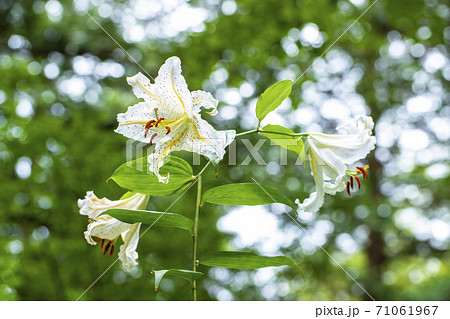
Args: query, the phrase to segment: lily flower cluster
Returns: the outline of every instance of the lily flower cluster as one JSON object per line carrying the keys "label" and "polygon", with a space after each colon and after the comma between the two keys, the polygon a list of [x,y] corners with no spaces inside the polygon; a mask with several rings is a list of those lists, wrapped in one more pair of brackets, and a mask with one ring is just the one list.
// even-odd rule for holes
{"label": "lily flower cluster", "polygon": [[376,139],[372,134],[374,123],[370,116],[360,115],[344,125],[337,127],[337,131],[341,130],[343,134],[308,133],[305,144],[309,151],[310,164],[316,187],[316,191],[312,193],[309,197],[302,202],[297,199],[296,203],[300,212],[308,212],[313,213],[318,211],[324,202],[324,193],[333,195],[346,189],[348,194],[351,195],[351,191],[354,187],[354,180],[361,188],[361,181],[358,175],[362,175],[364,179],[368,178],[367,170],[369,166],[362,167],[357,165],[356,170],[349,170],[347,166],[366,157],[369,152],[375,148]]}
{"label": "lily flower cluster", "polygon": [[[202,108],[209,110],[209,114],[216,115],[218,102],[210,93],[202,91],[190,91],[181,72],[181,63],[178,57],[170,57],[161,67],[153,84],[141,73],[127,79],[135,95],[143,101],[129,107],[127,111],[117,115],[118,126],[115,131],[129,138],[154,146],[154,152],[148,156],[149,170],[156,175],[160,183],[169,183],[169,174],[162,176],[159,172],[164,163],[164,159],[173,151],[185,150],[206,156],[211,161],[218,162],[223,159],[225,149],[236,137],[235,130],[217,131],[207,122],[201,118],[200,112]],[[350,195],[356,185],[361,188],[360,174],[366,180],[368,176],[368,166],[357,166],[352,170],[348,166],[366,157],[375,146],[376,140],[372,133],[374,125],[372,118],[364,115],[359,115],[347,124],[337,127],[340,134],[306,133],[290,134],[294,136],[306,136],[305,144],[307,148],[316,190],[302,202],[296,200],[299,212],[317,212],[323,204],[325,193],[333,195],[344,190]],[[128,271],[137,264],[138,255],[136,250],[139,239],[140,223],[126,224],[104,213],[111,209],[145,210],[150,196],[137,193],[128,198],[119,200],[99,199],[92,191],[87,193],[86,197],[78,201],[80,214],[89,216],[89,222],[85,236],[88,243],[96,246],[98,242],[104,255],[113,256],[116,242],[120,236],[123,241],[119,251],[119,258],[124,269]],[[255,130],[238,135],[259,132],[265,133],[259,127]],[[271,99],[269,94],[263,99]],[[269,102],[269,108],[275,102]]]}

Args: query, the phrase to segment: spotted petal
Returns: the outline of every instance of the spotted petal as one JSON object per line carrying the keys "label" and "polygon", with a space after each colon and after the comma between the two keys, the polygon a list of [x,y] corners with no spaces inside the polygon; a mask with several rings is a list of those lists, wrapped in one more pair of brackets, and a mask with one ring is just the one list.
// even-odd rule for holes
{"label": "spotted petal", "polygon": [[177,57],[169,57],[161,67],[155,80],[154,91],[163,105],[170,108],[173,112],[178,114],[177,118],[183,113],[190,112],[192,108],[192,98],[185,80],[181,73],[181,60]]}
{"label": "spotted petal", "polygon": [[192,91],[193,109],[194,112],[198,113],[200,112],[200,108],[208,109],[211,111],[207,112],[207,113],[211,115],[217,115],[218,113],[217,109],[218,101],[208,92],[202,91],[198,90],[200,91]]}
{"label": "spotted petal", "polygon": [[144,131],[145,124],[154,117],[154,110],[149,108],[146,102],[141,102],[137,104],[129,107],[126,113],[121,113],[117,115],[117,120],[119,124],[115,132],[123,135],[128,138],[136,140],[142,142],[149,143],[151,134],[145,136]]}
{"label": "spotted petal", "polygon": [[186,150],[203,155],[216,162],[222,160],[225,153],[225,148],[232,143],[235,138],[236,132],[233,130],[217,131],[205,120],[201,119],[200,115],[195,115],[192,119],[194,124],[187,133],[192,137],[191,142],[187,146]]}
{"label": "spotted petal", "polygon": [[207,122],[201,119],[200,115],[194,114],[191,122],[185,126],[182,126],[159,139],[156,145],[154,153],[150,154],[148,159],[149,163],[149,170],[155,173],[160,182],[168,183],[170,175],[164,176],[159,175],[159,170],[164,164],[164,159],[170,152],[183,150],[200,154],[206,156],[211,160],[218,162],[222,159],[225,153],[225,147],[229,145],[235,138],[235,130],[221,131],[217,131]]}
{"label": "spotted petal", "polygon": [[96,237],[104,239],[113,241],[118,238],[121,234],[129,230],[130,225],[122,222],[108,215],[102,215],[96,219],[96,220],[89,224],[87,230],[84,234],[86,239],[89,244],[94,245],[98,244],[91,237]]}
{"label": "spotted petal", "polygon": [[[118,115],[119,127],[115,130],[126,137],[145,142],[152,142],[155,146],[155,152],[149,156],[149,169],[156,174],[161,182],[167,183],[169,176],[160,176],[159,169],[163,166],[165,157],[172,151],[185,150],[198,153],[207,156],[210,160],[218,161],[222,159],[225,152],[224,148],[234,140],[236,131],[217,131],[208,123],[200,118],[200,108],[210,109],[210,114],[216,115],[218,101],[214,99],[210,93],[202,91],[195,91],[191,93],[181,73],[181,60],[177,57],[170,57],[161,67],[153,85],[149,80],[140,73],[128,80],[138,98],[142,98],[146,101],[130,107],[127,112]],[[157,113],[154,107],[158,108]]]}

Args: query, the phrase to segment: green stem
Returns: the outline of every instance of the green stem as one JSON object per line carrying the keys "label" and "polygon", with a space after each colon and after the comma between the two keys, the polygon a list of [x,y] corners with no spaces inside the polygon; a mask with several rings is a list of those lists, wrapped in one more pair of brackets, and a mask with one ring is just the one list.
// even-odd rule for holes
{"label": "green stem", "polygon": [[257,133],[258,131],[258,129],[254,129],[254,130],[244,132],[236,134],[236,137],[240,137],[246,135],[254,133]]}
{"label": "green stem", "polygon": [[307,136],[310,134],[308,133],[296,133],[292,134],[288,133],[278,132],[270,131],[261,130],[257,131],[260,133],[264,133],[275,134],[289,136],[296,137]]}
{"label": "green stem", "polygon": [[255,133],[265,133],[282,135],[296,137],[303,136],[307,136],[310,134],[308,133],[294,133],[294,134],[278,132],[270,131],[266,131],[258,128],[253,130],[252,130],[236,134],[236,137],[239,137]]}
{"label": "green stem", "polygon": [[[201,205],[202,193],[202,175],[211,163],[209,160],[208,162],[201,170],[196,176],[198,184],[197,192],[197,196],[195,216],[194,220],[193,241],[192,267],[192,271],[197,271],[197,251],[198,231],[199,217]],[[258,128],[249,131],[236,134],[236,137],[239,137],[255,133],[267,133],[283,135],[293,136],[308,136],[308,133],[300,133],[292,134],[286,133],[265,131]],[[197,302],[197,296],[196,281],[194,279],[192,287],[193,300]]]}
{"label": "green stem", "polygon": [[211,161],[208,161],[207,163],[196,176],[198,178],[200,177],[211,163]]}
{"label": "green stem", "polygon": [[[201,204],[202,186],[202,176],[201,174],[207,166],[208,166],[209,162],[208,163],[201,172],[197,175],[198,179],[197,198],[195,216],[194,222],[193,241],[193,250],[192,267],[193,271],[197,271],[197,245],[199,216]],[[196,279],[195,281],[194,279],[192,288],[193,296],[193,301],[197,301]]]}

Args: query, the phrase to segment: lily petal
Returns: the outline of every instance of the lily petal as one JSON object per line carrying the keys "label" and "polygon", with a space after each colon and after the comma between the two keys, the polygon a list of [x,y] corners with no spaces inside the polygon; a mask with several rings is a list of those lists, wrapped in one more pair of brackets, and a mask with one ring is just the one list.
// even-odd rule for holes
{"label": "lily petal", "polygon": [[145,101],[129,107],[126,113],[121,113],[117,115],[117,120],[119,124],[115,132],[124,135],[125,137],[133,139],[142,142],[149,143],[150,139],[150,135],[144,136],[144,129],[145,123],[154,116],[154,110],[149,108]]}
{"label": "lily petal", "polygon": [[154,91],[160,100],[162,105],[169,107],[171,112],[176,112],[180,117],[182,113],[189,113],[192,109],[192,98],[185,80],[181,73],[181,60],[177,57],[169,57],[159,70],[157,78],[155,80]]}
{"label": "lily petal", "polygon": [[[160,80],[158,84],[155,80],[155,84],[151,84],[149,79],[140,72],[132,77],[127,77],[127,83],[131,86],[134,93],[137,98],[143,98],[147,106],[148,110],[154,110],[156,107],[160,116],[169,118],[170,117],[174,117],[181,116],[184,111],[177,103],[177,100],[171,97],[170,92],[174,90],[168,91]],[[153,113],[146,119],[148,120],[155,117]]]}
{"label": "lily petal", "polygon": [[200,113],[200,108],[211,109],[211,111],[207,112],[208,114],[213,115],[213,116],[218,114],[217,108],[218,102],[211,94],[211,93],[199,90],[200,91],[192,91],[193,109],[196,113]]}
{"label": "lily petal", "polygon": [[184,149],[189,151],[198,153],[207,157],[211,160],[218,162],[223,159],[225,152],[225,148],[232,143],[235,138],[236,132],[233,130],[217,131],[205,120],[201,119],[200,115],[197,114],[191,118],[194,124],[194,125],[189,128],[187,132],[191,138],[188,144],[186,144]]}
{"label": "lily petal", "polygon": [[158,178],[160,182],[168,183],[169,178],[169,174],[166,176],[162,176],[159,174],[159,170],[164,164],[164,159],[169,153],[173,151],[184,150],[189,150],[186,148],[188,137],[190,136],[186,136],[187,127],[184,126],[172,131],[168,134],[164,135],[158,140],[156,144],[154,153],[150,154],[148,158],[149,166],[149,170],[155,174]]}
{"label": "lily petal", "polygon": [[345,190],[346,186],[346,184],[342,177],[333,183],[329,182],[325,182],[324,185],[324,192],[330,195],[334,195],[338,192]]}
{"label": "lily petal", "polygon": [[[136,194],[129,198],[121,200],[112,201],[106,198],[99,199],[92,191],[88,191],[85,199],[78,199],[78,205],[80,209],[80,214],[86,215],[90,218],[95,219],[103,212],[109,209],[116,208],[133,209],[137,209],[147,203],[148,199],[148,196],[140,194]],[[145,210],[145,207],[141,208]]]}
{"label": "lily petal", "polygon": [[346,134],[337,135],[317,133],[310,133],[309,138],[310,138],[316,141],[316,145],[320,148],[327,148],[332,152],[346,164],[350,164],[366,156],[369,152],[375,148],[376,138],[372,136],[373,122],[372,118],[364,115],[359,115],[350,122],[338,127],[339,130],[343,130]]}
{"label": "lily petal", "polygon": [[216,131],[209,123],[202,119],[199,114],[194,114],[191,119],[192,121],[189,125],[181,127],[177,130],[172,131],[167,135],[163,136],[156,145],[154,153],[150,154],[148,158],[149,164],[149,170],[155,173],[160,182],[167,183],[170,176],[161,176],[158,171],[164,164],[164,159],[170,152],[182,150],[193,152],[203,155],[216,162],[220,161],[223,157],[225,153],[225,147],[229,145],[234,139],[236,134],[234,130],[220,131]]}
{"label": "lily petal", "polygon": [[310,152],[310,158],[311,168],[315,183],[316,187],[316,191],[310,194],[311,195],[302,202],[301,204],[298,198],[295,202],[298,205],[299,213],[305,212],[314,213],[318,211],[323,204],[324,200],[323,177],[323,172],[322,168],[317,161],[315,152]]}
{"label": "lily petal", "polygon": [[98,237],[103,239],[112,240],[112,241],[119,237],[122,233],[127,231],[131,225],[122,222],[108,215],[104,215],[99,217],[94,221],[88,225],[87,231],[84,234],[86,239],[89,244],[94,245],[98,244],[91,237]]}
{"label": "lily petal", "polygon": [[122,266],[124,270],[129,271],[137,264],[136,259],[138,258],[138,254],[136,251],[139,239],[140,222],[135,224],[131,225],[125,235],[125,239],[124,244],[120,246],[119,257],[120,261],[122,262]]}
{"label": "lily petal", "polygon": [[306,142],[310,149],[310,152],[314,153],[317,164],[322,168],[325,179],[336,179],[345,175],[346,166],[340,158],[336,156],[334,152],[328,148],[319,147],[313,139],[307,138]]}

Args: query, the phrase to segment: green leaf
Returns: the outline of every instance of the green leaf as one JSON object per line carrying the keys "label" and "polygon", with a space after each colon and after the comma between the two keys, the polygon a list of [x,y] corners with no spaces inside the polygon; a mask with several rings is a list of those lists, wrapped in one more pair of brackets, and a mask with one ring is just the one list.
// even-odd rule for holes
{"label": "green leaf", "polygon": [[123,222],[132,224],[137,223],[142,223],[150,225],[165,227],[169,227],[183,229],[187,230],[192,233],[193,232],[194,222],[190,219],[182,215],[173,213],[166,213],[150,211],[140,210],[116,209],[110,209],[101,214],[103,215],[107,214]]}
{"label": "green leaf", "polygon": [[123,164],[118,168],[116,170],[110,178],[116,182],[121,187],[142,194],[156,196],[166,196],[182,192],[195,180],[191,166],[187,162],[180,158],[174,156],[170,156],[170,161],[165,164],[159,171],[162,176],[168,173],[170,174],[170,178],[167,184],[161,183],[156,176],[148,170],[148,162],[146,157],[140,158]]}
{"label": "green leaf", "polygon": [[261,256],[251,252],[220,251],[218,252],[213,252],[201,257],[199,263],[207,266],[228,268],[235,269],[255,269],[269,267],[275,267],[287,265],[296,268],[302,274],[300,267],[291,259],[285,256],[277,256],[271,257]]}
{"label": "green leaf", "polygon": [[131,197],[135,195],[137,193],[135,192],[129,191],[125,193],[120,197],[120,200],[123,200]]}
{"label": "green leaf", "polygon": [[165,275],[169,275],[179,277],[184,279],[192,283],[192,282],[196,280],[204,274],[200,272],[189,271],[191,270],[174,269],[171,269],[167,270],[156,270],[151,272],[154,273],[155,277],[155,292],[158,290],[160,283]]}
{"label": "green leaf", "polygon": [[289,206],[296,212],[297,209],[294,203],[275,189],[265,185],[254,183],[237,183],[235,184],[229,184],[223,185],[210,189],[203,194],[202,201],[205,202],[222,205],[246,205],[250,206],[257,205],[263,205],[277,203],[281,203]]}
{"label": "green leaf", "polygon": [[300,136],[290,136],[296,133],[288,128],[282,126],[276,125],[271,125],[269,124],[264,127],[261,134],[268,138],[277,144],[289,150],[296,152],[301,158],[304,163],[305,159],[305,153],[304,144]]}
{"label": "green leaf", "polygon": [[274,84],[267,89],[265,91],[260,97],[257,102],[256,107],[256,114],[259,124],[265,118],[267,114],[273,111],[290,95],[292,88],[292,80],[284,80]]}

